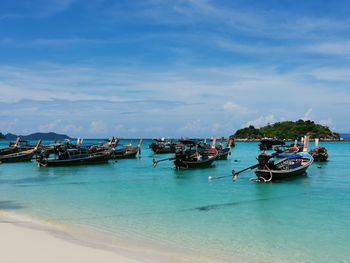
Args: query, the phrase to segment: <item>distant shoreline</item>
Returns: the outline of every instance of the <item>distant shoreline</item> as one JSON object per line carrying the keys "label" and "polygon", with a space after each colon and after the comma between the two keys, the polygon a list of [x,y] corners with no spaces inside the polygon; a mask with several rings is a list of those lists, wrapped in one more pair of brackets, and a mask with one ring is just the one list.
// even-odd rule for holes
{"label": "distant shoreline", "polygon": [[72,139],[68,135],[55,133],[56,132],[47,132],[45,133],[41,132],[37,132],[27,135],[18,135],[10,133],[5,134],[5,135],[1,133],[2,135],[0,138],[1,139],[12,140],[16,140],[17,137],[19,137],[23,140],[36,140],[40,139],[47,140],[57,140]]}
{"label": "distant shoreline", "polygon": [[[338,140],[330,139],[320,139],[321,142],[339,142],[350,141],[350,138],[342,138]],[[262,140],[260,139],[235,139],[235,142],[259,142]],[[103,138],[82,138],[85,140],[102,140],[100,141],[106,140],[107,137]],[[141,139],[139,137],[133,138],[124,138],[120,137],[117,139],[124,140],[137,140]],[[13,139],[1,138],[0,137],[0,141],[13,141]],[[286,139],[282,141],[288,142],[292,142],[295,140],[290,139]],[[45,138],[41,138],[44,140],[53,141],[56,139],[50,139],[52,138],[47,139]],[[154,140],[154,138],[143,138],[143,140]],[[69,141],[70,140],[75,140],[78,138],[70,137]],[[177,140],[180,138],[166,138],[169,139],[173,140]],[[195,138],[198,139],[211,139],[209,138]],[[25,139],[28,140],[37,140],[36,138],[34,139]],[[314,141],[314,139],[310,139],[310,141]],[[225,138],[226,141],[229,138]]]}

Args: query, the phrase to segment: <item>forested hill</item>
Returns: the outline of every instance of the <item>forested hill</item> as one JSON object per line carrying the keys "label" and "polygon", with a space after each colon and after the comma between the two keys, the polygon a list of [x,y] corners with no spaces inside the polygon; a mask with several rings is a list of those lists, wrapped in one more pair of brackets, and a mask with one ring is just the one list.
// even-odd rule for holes
{"label": "forested hill", "polygon": [[237,139],[246,139],[250,140],[255,139],[260,139],[265,137],[283,139],[291,139],[291,140],[302,137],[308,133],[310,134],[311,138],[319,138],[325,140],[340,140],[340,134],[331,131],[328,127],[321,125],[309,120],[305,121],[303,120],[299,120],[295,122],[291,121],[278,122],[274,124],[265,126],[260,128],[256,128],[252,125],[248,127],[239,130],[233,135]]}

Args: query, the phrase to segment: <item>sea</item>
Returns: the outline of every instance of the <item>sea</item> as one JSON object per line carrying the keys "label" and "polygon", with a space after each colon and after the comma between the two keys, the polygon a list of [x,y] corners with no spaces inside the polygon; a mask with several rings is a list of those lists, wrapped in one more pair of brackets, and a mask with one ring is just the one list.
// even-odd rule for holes
{"label": "sea", "polygon": [[[254,164],[259,153],[257,142],[237,142],[227,160],[216,161],[212,167],[204,169],[182,170],[175,170],[171,161],[160,162],[154,169],[152,159],[164,159],[173,155],[156,155],[149,148],[150,140],[144,140],[140,157],[135,159],[111,161],[107,164],[66,167],[38,167],[35,161],[24,163],[0,164],[0,210],[32,216],[74,226],[81,226],[108,234],[129,237],[142,241],[159,242],[175,248],[185,248],[202,255],[209,254],[226,258],[228,263],[239,257],[250,259],[257,262],[350,262],[350,175],[349,171],[350,159],[350,142],[321,142],[320,145],[327,148],[329,153],[329,160],[324,163],[313,163],[305,175],[295,179],[268,183],[259,183],[249,180],[256,175],[250,171],[239,175],[235,182],[230,175],[232,170],[238,171]],[[86,144],[102,143],[102,140],[84,140]],[[9,141],[1,140],[0,148],[6,147]],[[208,180],[208,176],[224,178],[215,180]],[[126,145],[130,141],[120,141]]]}

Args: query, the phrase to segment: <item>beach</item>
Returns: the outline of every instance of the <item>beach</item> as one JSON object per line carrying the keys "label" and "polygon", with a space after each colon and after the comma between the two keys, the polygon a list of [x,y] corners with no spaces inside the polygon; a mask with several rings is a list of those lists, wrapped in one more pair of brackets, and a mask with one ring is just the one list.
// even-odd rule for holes
{"label": "beach", "polygon": [[54,263],[69,262],[84,262],[88,263],[103,262],[107,263],[111,262],[130,263],[157,262],[168,262],[172,263],[181,262],[225,262],[219,259],[210,258],[188,253],[184,250],[182,252],[162,247],[153,247],[148,244],[142,244],[138,241],[124,240],[113,239],[109,236],[82,228],[73,230],[66,226],[51,223],[27,216],[4,212],[0,212],[0,244],[2,251],[0,258],[2,262],[50,262]]}
{"label": "beach", "polygon": [[133,259],[114,252],[105,250],[93,245],[93,243],[87,243],[83,244],[82,241],[52,226],[41,224],[37,221],[26,219],[15,217],[8,214],[1,213],[0,218],[0,244],[2,248],[1,261],[6,262],[68,262],[85,262],[89,263],[98,262],[121,262],[130,263],[147,262],[147,260],[137,259]]}

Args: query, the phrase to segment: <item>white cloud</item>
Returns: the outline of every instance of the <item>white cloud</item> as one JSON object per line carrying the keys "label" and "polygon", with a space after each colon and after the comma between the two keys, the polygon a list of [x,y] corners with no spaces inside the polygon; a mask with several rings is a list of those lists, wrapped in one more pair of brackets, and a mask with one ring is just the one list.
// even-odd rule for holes
{"label": "white cloud", "polygon": [[90,133],[95,134],[105,134],[107,130],[107,123],[105,121],[99,120],[90,122]]}
{"label": "white cloud", "polygon": [[245,114],[250,112],[251,111],[247,108],[239,105],[232,102],[228,102],[223,105],[223,107],[224,109],[238,114]]}
{"label": "white cloud", "polygon": [[81,134],[83,130],[83,126],[82,125],[74,124],[67,124],[62,126],[62,132],[70,135]]}
{"label": "white cloud", "polygon": [[317,42],[313,44],[308,45],[304,47],[304,50],[310,53],[316,53],[328,55],[333,55],[346,56],[350,55],[350,41],[348,40],[341,40],[343,41],[333,42]]}
{"label": "white cloud", "polygon": [[310,71],[309,74],[315,78],[322,81],[322,80],[329,81],[339,81],[350,82],[350,67],[333,67],[335,68],[329,67],[320,67],[322,68],[317,68]]}
{"label": "white cloud", "polygon": [[[82,132],[83,129],[82,126],[75,123],[75,124],[70,121],[66,121],[59,119],[58,119],[51,122],[39,125],[38,130],[41,132],[53,132],[62,133],[70,135],[76,135]],[[35,131],[37,130],[32,130]]]}
{"label": "white cloud", "polygon": [[[19,119],[17,123],[11,126],[12,131],[21,133],[25,128],[35,132],[39,129],[53,129],[58,132],[67,126],[67,134],[73,136],[109,136],[116,133],[121,136],[129,136],[131,127],[138,130],[131,130],[136,135],[152,137],[161,136],[208,136],[229,133],[236,127],[241,127],[243,123],[259,126],[283,120],[282,116],[289,120],[303,117],[312,118],[312,112],[317,112],[318,119],[327,119],[329,113],[322,105],[329,105],[339,116],[347,111],[350,95],[345,85],[330,86],[310,79],[311,68],[298,68],[292,71],[280,72],[273,66],[237,66],[190,68],[192,67],[172,68],[168,70],[126,68],[122,69],[110,67],[101,68],[59,65],[40,65],[36,64],[29,69],[23,68],[0,66],[0,117],[3,122],[9,123],[11,119]],[[299,105],[308,105],[312,111],[305,115]],[[340,116],[332,120],[337,127],[346,127],[347,123],[339,124]],[[53,119],[63,120],[62,125],[54,126]],[[102,121],[103,125],[91,124],[91,120]],[[39,117],[33,122],[26,121],[34,115]],[[281,94],[287,94],[281,99]],[[263,111],[267,115],[260,115]],[[93,132],[88,131],[93,127]]]}
{"label": "white cloud", "polygon": [[[226,33],[236,36],[236,32],[242,33],[251,36],[263,36],[275,39],[304,39],[320,39],[322,35],[327,40],[330,36],[339,32],[346,32],[350,28],[348,19],[343,19],[339,17],[326,16],[327,18],[301,14],[298,12],[289,11],[288,7],[283,10],[267,4],[259,7],[259,4],[253,6],[234,1],[228,2],[223,5],[216,1],[205,0],[177,1],[163,1],[145,0],[141,3],[125,5],[116,4],[109,6],[102,17],[109,16],[108,20],[116,21],[135,20],[150,24],[158,24],[175,26],[184,25],[207,28],[210,27],[218,28],[221,30],[212,30]],[[348,8],[348,6],[343,7],[340,3],[338,8]],[[131,15],[126,8],[132,9]],[[241,44],[238,48],[244,48]]]}
{"label": "white cloud", "polygon": [[204,127],[200,119],[197,119],[190,122],[187,122],[185,126],[182,128],[181,129],[181,130],[189,132],[193,132],[198,131],[196,132],[201,132],[207,128],[205,127]]}
{"label": "white cloud", "polygon": [[39,126],[39,131],[42,132],[48,132],[57,131],[57,133],[59,128],[60,130],[60,124],[61,126],[62,122],[61,120],[56,120],[50,123],[44,124]]}
{"label": "white cloud", "polygon": [[333,122],[332,118],[328,117],[329,118],[321,120],[318,122],[322,125],[332,128]]}
{"label": "white cloud", "polygon": [[264,116],[260,116],[260,117],[254,120],[249,121],[242,127],[246,127],[252,125],[255,127],[260,127],[264,126],[268,124],[272,124],[278,121],[273,114],[271,114]]}

